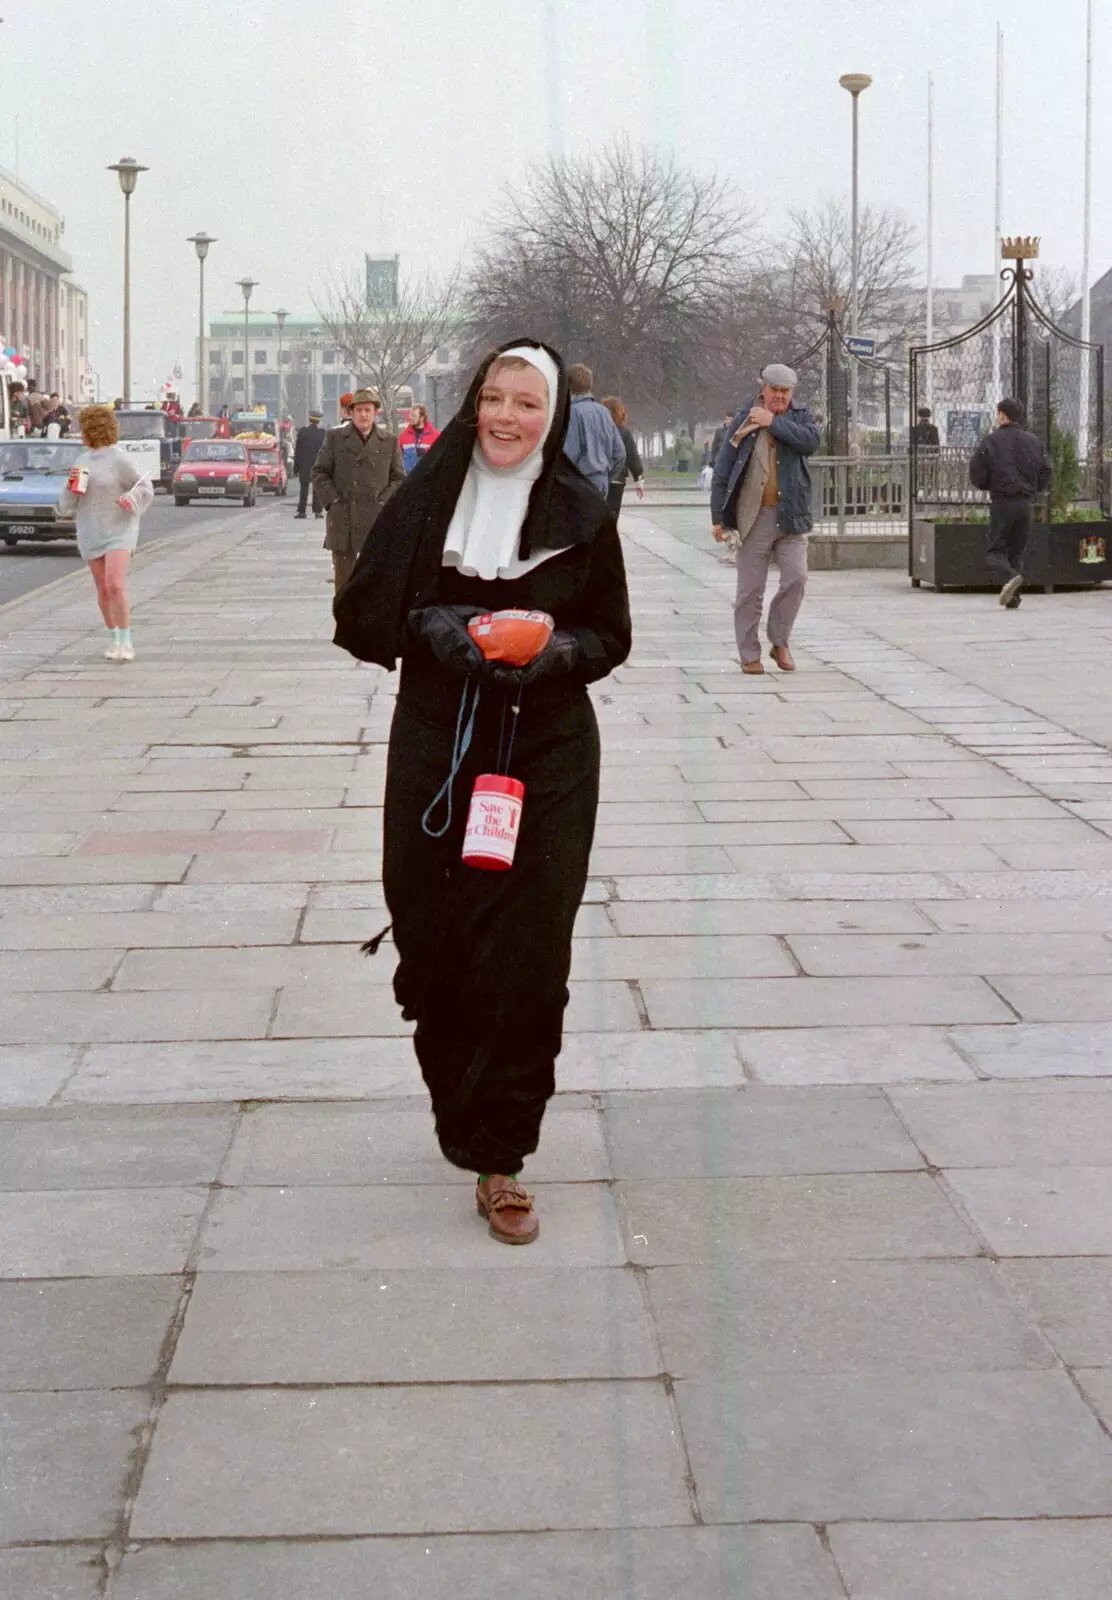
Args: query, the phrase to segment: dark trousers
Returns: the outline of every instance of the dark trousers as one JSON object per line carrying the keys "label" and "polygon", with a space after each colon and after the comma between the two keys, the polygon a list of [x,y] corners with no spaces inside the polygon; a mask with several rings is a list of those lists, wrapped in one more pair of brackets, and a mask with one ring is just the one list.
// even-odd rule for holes
{"label": "dark trousers", "polygon": [[985,564],[1001,584],[1022,573],[1022,559],[1032,527],[1032,502],[1025,498],[993,499],[990,506],[990,522]]}
{"label": "dark trousers", "polygon": [[[298,507],[298,514],[305,515],[311,484],[311,476],[303,476],[299,478],[300,488]],[[320,509],[317,495],[314,489],[313,494],[313,510],[315,515]]]}
{"label": "dark trousers", "polygon": [[617,519],[621,510],[624,493],[624,482],[611,482],[607,495],[607,504],[613,516]]}

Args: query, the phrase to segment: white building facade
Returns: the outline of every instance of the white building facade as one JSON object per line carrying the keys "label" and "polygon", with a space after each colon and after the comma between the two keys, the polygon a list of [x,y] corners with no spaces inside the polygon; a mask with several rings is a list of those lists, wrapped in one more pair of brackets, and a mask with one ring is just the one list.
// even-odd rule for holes
{"label": "white building facade", "polygon": [[[207,339],[208,369],[204,409],[211,416],[226,404],[232,412],[264,404],[271,414],[289,413],[299,426],[306,421],[310,410],[320,410],[328,426],[339,420],[339,396],[366,381],[365,375],[350,372],[318,318],[289,315],[280,331],[272,312],[255,311],[248,313],[246,362],[244,344],[245,321],[243,314],[227,313],[210,323]],[[454,408],[461,358],[460,340],[454,339],[440,348],[399,394],[399,410],[421,400],[441,427]]]}
{"label": "white building facade", "polygon": [[6,170],[0,168],[0,333],[24,358],[29,376],[35,377],[45,392],[56,390],[68,400],[84,399],[88,355],[87,344],[88,310],[85,292],[67,281],[73,265],[64,245],[65,221],[57,209]]}

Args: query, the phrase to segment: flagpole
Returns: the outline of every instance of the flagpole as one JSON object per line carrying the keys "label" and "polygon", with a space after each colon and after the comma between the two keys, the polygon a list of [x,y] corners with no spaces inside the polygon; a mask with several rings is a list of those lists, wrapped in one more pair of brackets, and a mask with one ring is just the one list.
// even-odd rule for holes
{"label": "flagpole", "polygon": [[[934,342],[934,222],[933,189],[934,126],[933,115],[933,75],[928,73],[927,88],[927,211],[926,234],[926,343],[929,347]],[[926,402],[933,410],[933,363],[928,360],[926,364],[927,370]]]}
{"label": "flagpole", "polygon": [[[1081,298],[1081,341],[1087,345],[1091,338],[1091,304],[1090,281],[1092,166],[1093,34],[1094,13],[1093,0],[1087,0],[1086,17],[1086,47],[1083,230]],[[1090,394],[1090,356],[1088,349],[1081,351],[1081,379],[1078,444],[1082,462],[1088,461]]]}

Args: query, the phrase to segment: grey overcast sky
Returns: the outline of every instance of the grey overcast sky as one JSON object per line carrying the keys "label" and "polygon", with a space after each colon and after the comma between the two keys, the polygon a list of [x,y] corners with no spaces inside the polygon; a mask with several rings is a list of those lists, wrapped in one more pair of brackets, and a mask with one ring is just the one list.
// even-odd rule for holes
{"label": "grey overcast sky", "polygon": [[[464,255],[500,188],[557,145],[578,154],[618,132],[671,147],[683,162],[733,178],[775,228],[787,207],[848,192],[850,101],[836,81],[843,71],[869,71],[875,82],[862,101],[862,197],[902,208],[921,229],[925,214],[926,78],[934,72],[936,101],[936,258],[939,283],[991,267],[995,26],[1007,32],[1004,230],[1042,234],[1044,261],[1079,268],[1081,256],[1085,0],[826,0],[698,5],[652,0],[270,0],[4,0],[0,40],[7,105],[0,126],[0,164],[15,168],[18,112],[19,175],[64,212],[76,277],[91,294],[92,358],[107,396],[119,388],[122,200],[106,164],[128,154],[147,165],[133,203],[133,389],[151,391],[180,363],[186,397],[194,392],[197,264],[185,237],[201,228],[218,237],[208,261],[208,309],[241,306],[236,278],[258,279],[254,305],[306,313],[325,270],[360,262],[364,250],[401,253],[404,269],[445,268]],[[1101,90],[1112,67],[1112,0],[1097,0],[1093,277],[1112,263],[1112,215],[1106,179],[1112,148],[1112,103]]]}

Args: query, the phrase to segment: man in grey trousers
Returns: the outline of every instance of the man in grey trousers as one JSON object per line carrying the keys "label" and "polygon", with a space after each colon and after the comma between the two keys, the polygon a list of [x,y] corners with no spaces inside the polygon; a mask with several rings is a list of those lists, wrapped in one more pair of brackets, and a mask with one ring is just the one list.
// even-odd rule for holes
{"label": "man in grey trousers", "polygon": [[783,672],[796,670],[789,646],[792,628],[802,602],[807,576],[806,536],[813,524],[811,482],[806,458],[817,450],[821,432],[810,409],[792,402],[797,375],[783,363],[772,363],[761,372],[761,393],[734,417],[714,461],[711,499],[713,538],[736,548],[737,588],[734,610],[736,640],[743,674],[763,674],[759,629],[770,561],[776,559],[781,581],[769,608],[767,627],[771,657]]}

